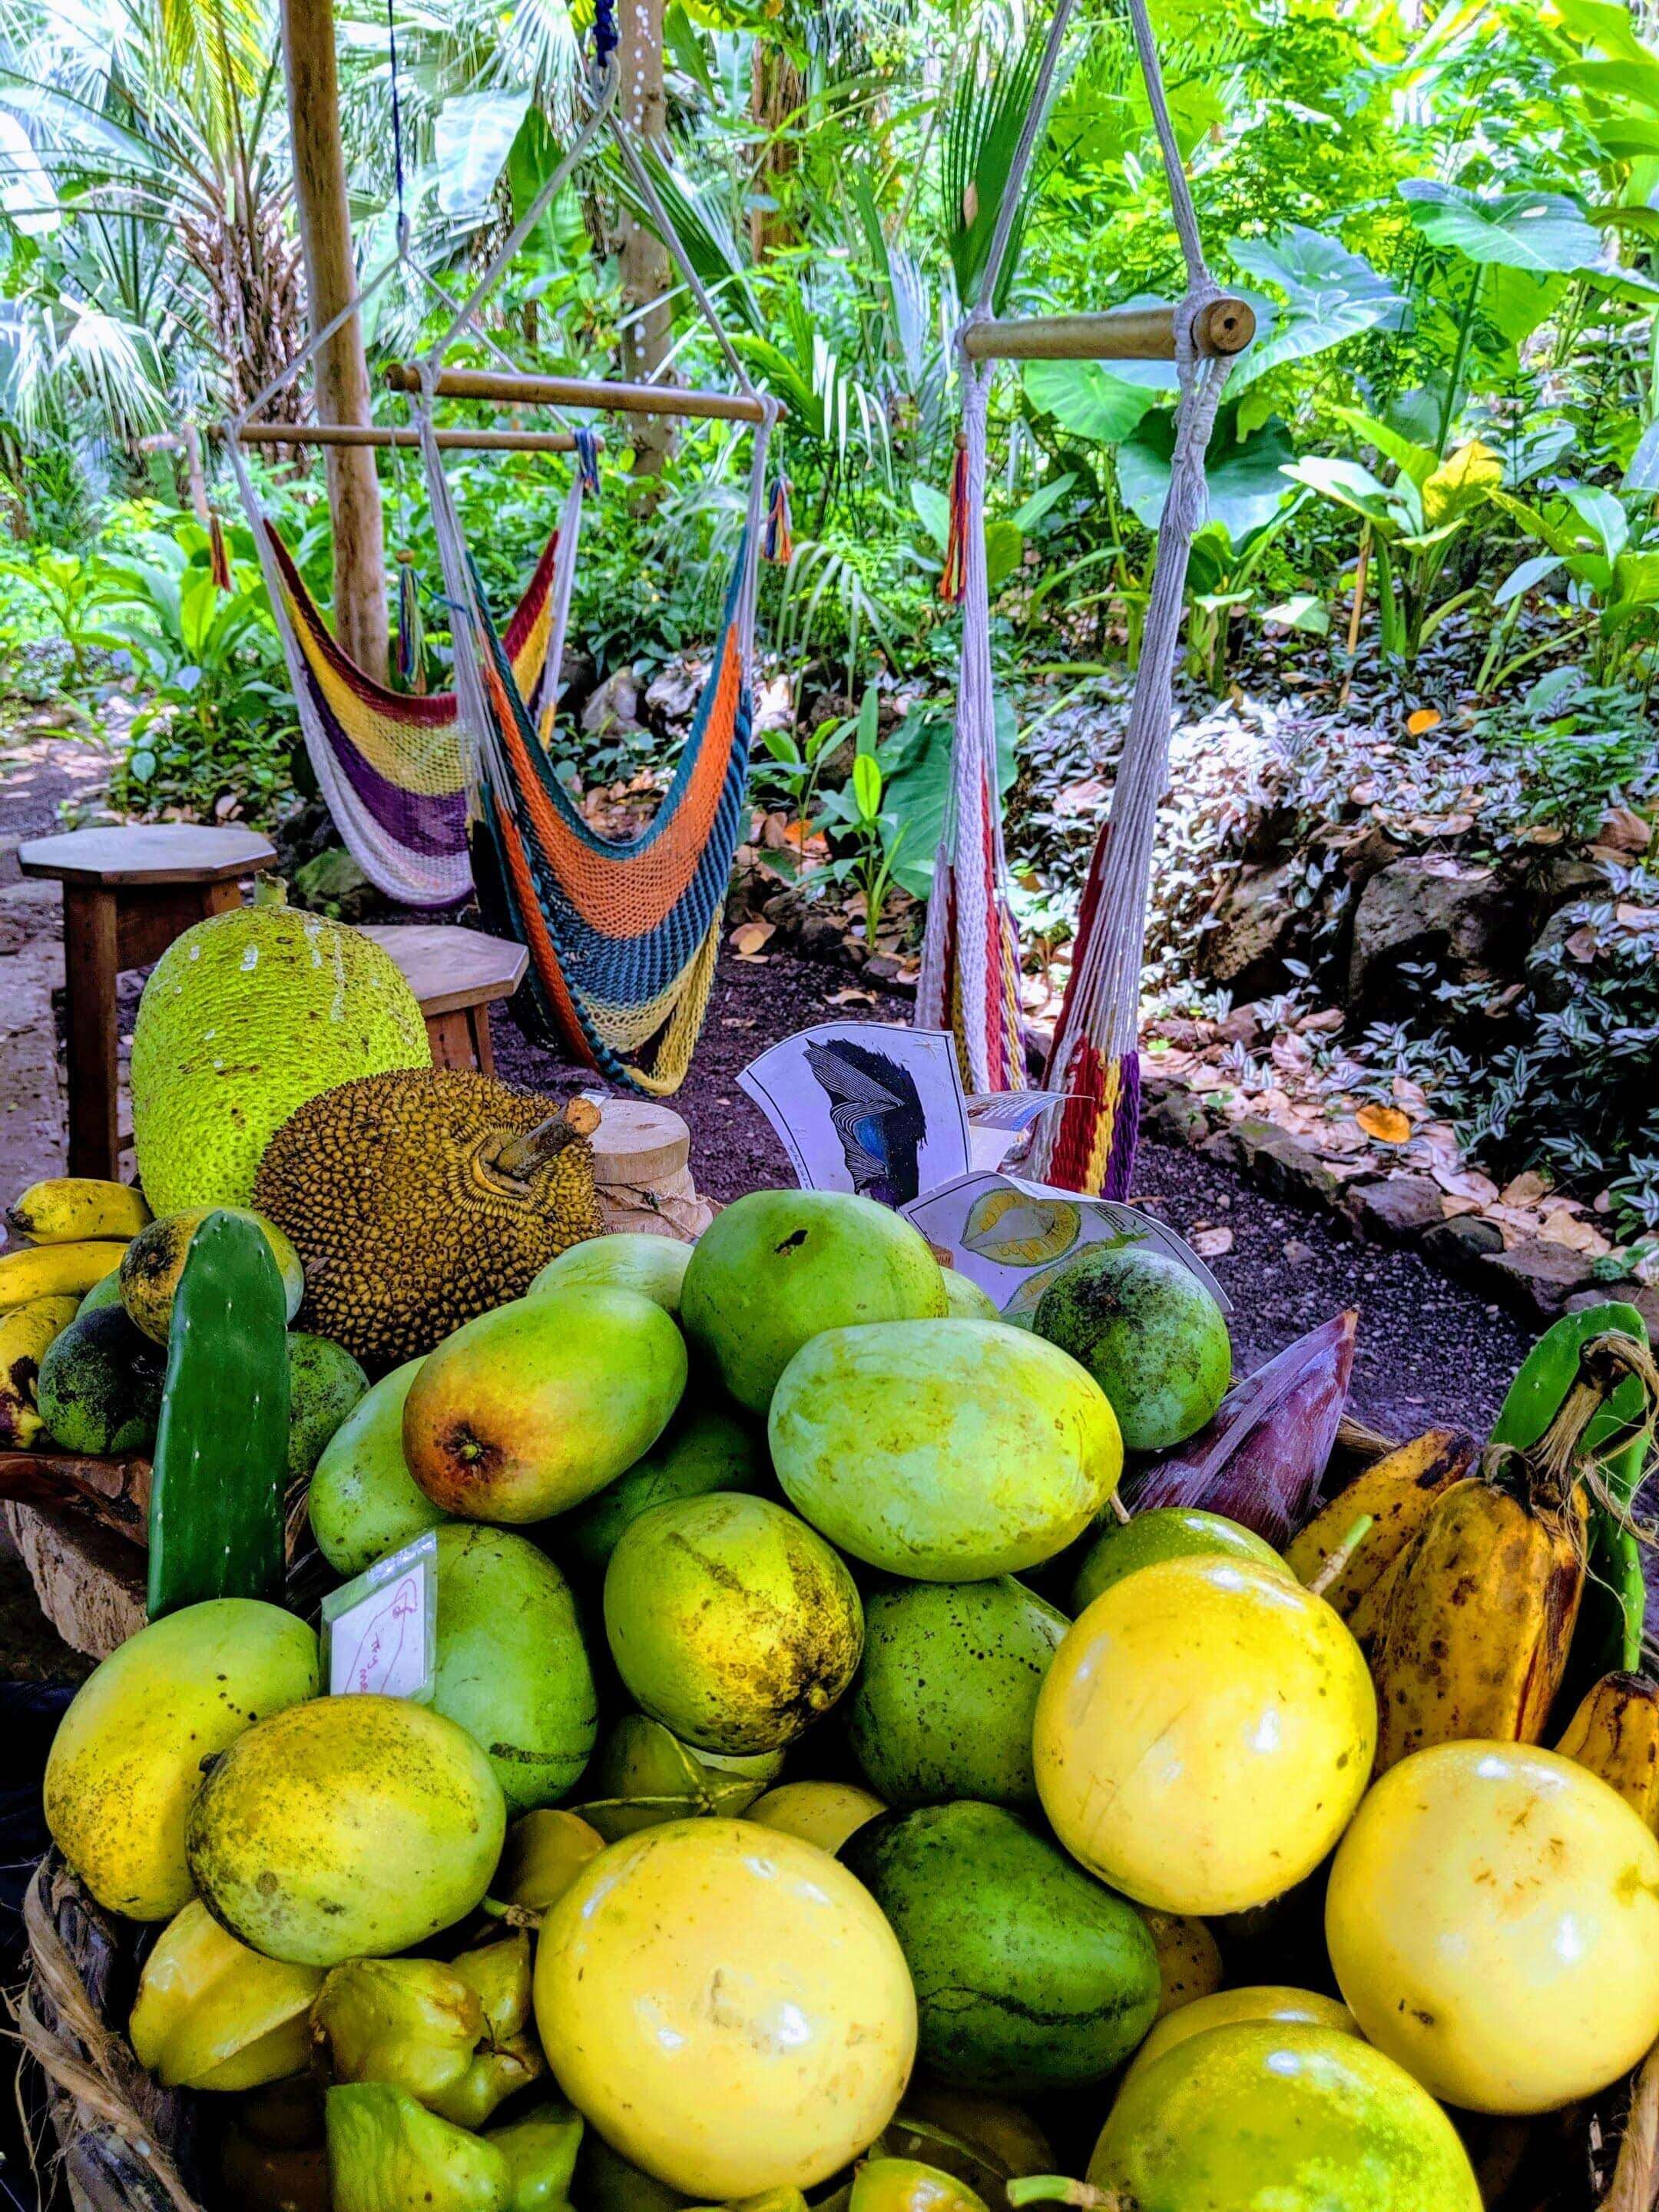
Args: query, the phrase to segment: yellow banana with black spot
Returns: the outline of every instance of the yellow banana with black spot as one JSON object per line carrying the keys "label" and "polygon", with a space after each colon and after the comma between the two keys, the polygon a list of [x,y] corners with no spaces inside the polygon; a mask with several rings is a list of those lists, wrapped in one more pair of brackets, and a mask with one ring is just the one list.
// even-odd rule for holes
{"label": "yellow banana with black spot", "polygon": [[75,1296],[40,1297],[0,1317],[0,1449],[18,1449],[32,1447],[45,1427],[36,1407],[35,1386],[41,1359],[58,1334],[75,1318],[79,1301]]}
{"label": "yellow banana with black spot", "polygon": [[45,1179],[28,1187],[6,1212],[6,1224],[14,1234],[36,1245],[57,1245],[92,1240],[129,1239],[150,1221],[150,1210],[139,1191],[119,1182],[93,1178],[69,1176]]}
{"label": "yellow banana with black spot", "polygon": [[1372,1525],[1322,1594],[1351,1626],[1355,1610],[1425,1522],[1437,1495],[1470,1471],[1479,1450],[1474,1437],[1455,1428],[1432,1428],[1381,1456],[1353,1479],[1297,1533],[1285,1550],[1286,1563],[1304,1586],[1316,1583],[1362,1516],[1370,1516]]}
{"label": "yellow banana with black spot", "polygon": [[44,1297],[81,1297],[119,1265],[125,1246],[123,1243],[100,1240],[17,1248],[0,1254],[0,1310],[22,1305]]}
{"label": "yellow banana with black spot", "polygon": [[1602,1676],[1586,1693],[1555,1748],[1593,1772],[1620,1793],[1650,1829],[1659,1830],[1659,1684],[1632,1673],[1613,1672]]}

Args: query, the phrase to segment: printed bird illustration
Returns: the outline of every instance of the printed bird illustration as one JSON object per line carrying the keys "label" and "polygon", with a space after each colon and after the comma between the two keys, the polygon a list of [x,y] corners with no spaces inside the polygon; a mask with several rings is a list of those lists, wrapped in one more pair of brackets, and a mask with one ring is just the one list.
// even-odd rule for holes
{"label": "printed bird illustration", "polygon": [[855,1192],[896,1207],[919,1195],[919,1150],[927,1133],[925,1115],[915,1079],[901,1062],[866,1046],[839,1039],[806,1046],[805,1059],[811,1073],[830,1101],[830,1115]]}

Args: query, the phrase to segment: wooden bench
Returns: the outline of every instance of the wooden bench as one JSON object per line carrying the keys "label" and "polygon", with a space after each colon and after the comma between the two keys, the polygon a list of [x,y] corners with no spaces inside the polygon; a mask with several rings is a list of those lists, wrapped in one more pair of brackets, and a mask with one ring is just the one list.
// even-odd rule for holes
{"label": "wooden bench", "polygon": [[456,925],[371,926],[362,933],[386,949],[414,990],[424,1016],[435,1067],[495,1072],[489,1007],[511,998],[525,972],[529,957],[526,947]]}
{"label": "wooden bench", "polygon": [[68,1071],[68,1170],[72,1176],[119,1179],[122,1142],[118,1117],[117,978],[122,970],[154,963],[188,927],[241,903],[239,879],[270,869],[276,855],[265,837],[243,828],[158,824],[91,828],[26,842],[18,848],[18,863],[24,876],[61,880],[63,890]]}

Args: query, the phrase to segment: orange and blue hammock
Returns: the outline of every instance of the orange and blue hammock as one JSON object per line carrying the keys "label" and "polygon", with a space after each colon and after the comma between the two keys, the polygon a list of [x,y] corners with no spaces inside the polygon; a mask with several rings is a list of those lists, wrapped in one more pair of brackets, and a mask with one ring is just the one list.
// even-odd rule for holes
{"label": "orange and blue hammock", "polygon": [[[450,906],[470,896],[468,774],[457,696],[452,691],[422,696],[393,691],[369,679],[339,647],[276,531],[261,517],[266,569],[296,651],[289,657],[307,746],[325,799],[349,851],[380,889],[409,905]],[[549,667],[553,591],[560,538],[556,529],[548,539],[526,589],[503,635],[502,646],[517,696],[527,702],[533,728],[540,726],[550,707],[557,674]]]}
{"label": "orange and blue hammock", "polygon": [[744,533],[726,594],[719,647],[675,773],[651,823],[630,839],[609,839],[593,830],[556,774],[516,679],[510,635],[497,636],[473,577],[480,645],[478,658],[493,726],[482,769],[473,830],[473,869],[485,914],[529,948],[533,1004],[546,1039],[610,1079],[654,1096],[672,1093],[684,1079],[712,987],[727,884],[743,826],[753,707],[737,618],[749,557]]}

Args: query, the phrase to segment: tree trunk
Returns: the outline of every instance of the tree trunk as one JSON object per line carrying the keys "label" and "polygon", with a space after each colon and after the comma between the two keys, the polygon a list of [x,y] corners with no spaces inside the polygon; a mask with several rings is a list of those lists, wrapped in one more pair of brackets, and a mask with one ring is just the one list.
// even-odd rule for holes
{"label": "tree trunk", "polygon": [[[306,271],[310,329],[323,328],[347,304],[356,288],[346,176],[340,131],[332,0],[282,0],[282,23],[296,197]],[[375,681],[385,683],[388,664],[388,617],[381,506],[374,454],[369,448],[330,447],[325,459],[333,542],[333,605],[336,632],[343,649]],[[317,413],[321,422],[366,426],[370,419],[370,392],[361,325],[353,318],[324,347],[313,363]]]}
{"label": "tree trunk", "polygon": [[[672,313],[660,296],[669,284],[671,264],[666,249],[649,228],[625,213],[621,226],[622,289],[624,313],[632,318],[623,336],[623,374],[629,381],[649,381],[669,355]],[[665,127],[663,55],[664,0],[623,0],[619,12],[621,88],[619,105],[624,123],[640,142],[662,143]],[[665,417],[641,417],[634,445],[636,474],[649,476],[659,473],[671,441],[672,426]]]}
{"label": "tree trunk", "polygon": [[[799,165],[799,146],[794,138],[776,136],[782,125],[799,110],[805,97],[805,82],[788,50],[757,33],[753,51],[750,96],[750,120],[769,135],[761,150],[755,181],[758,196],[778,200]],[[758,264],[777,248],[798,241],[793,224],[780,205],[768,207],[757,204],[750,211],[750,248],[752,259]]]}

